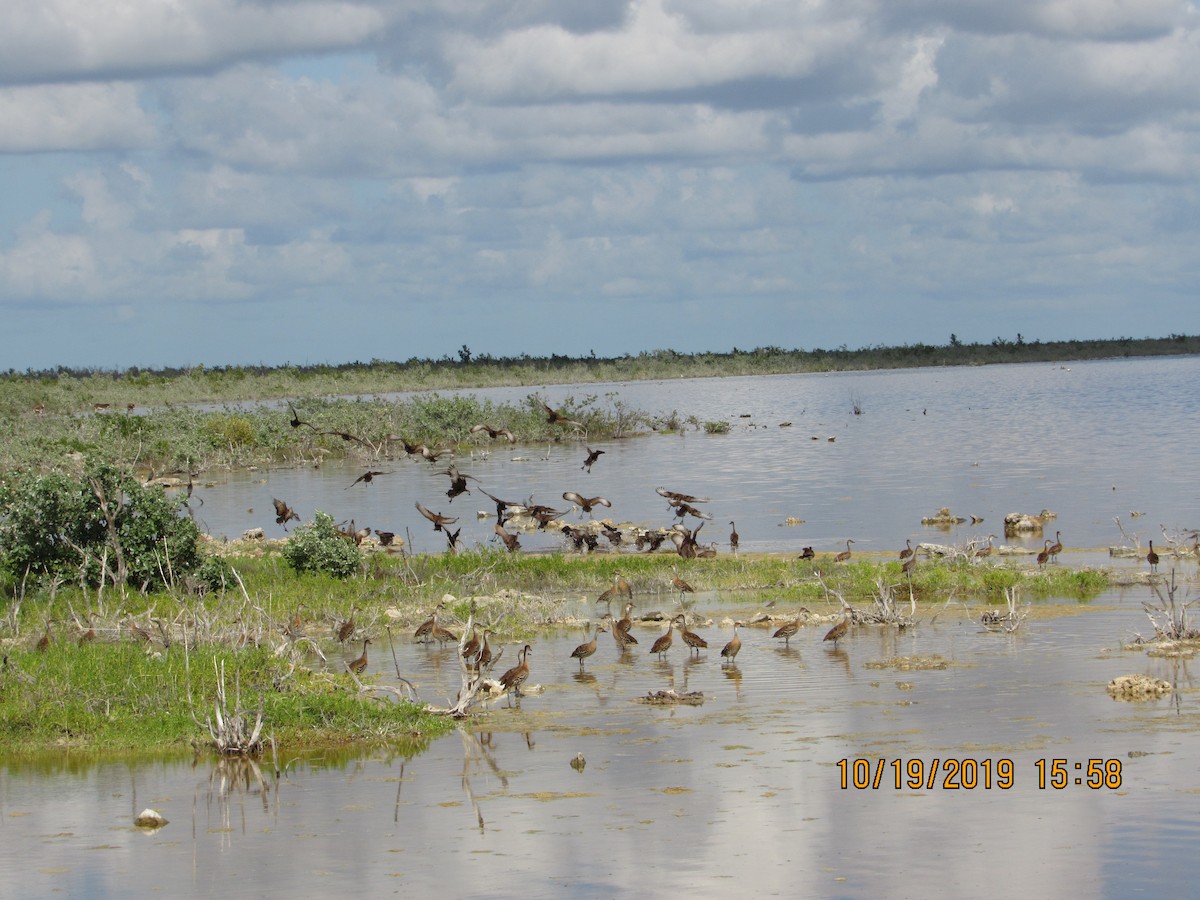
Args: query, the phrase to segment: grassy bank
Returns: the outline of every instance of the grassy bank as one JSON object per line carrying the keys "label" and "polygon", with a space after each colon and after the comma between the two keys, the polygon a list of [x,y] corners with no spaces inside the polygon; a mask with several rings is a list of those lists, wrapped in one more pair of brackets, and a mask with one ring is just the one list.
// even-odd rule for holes
{"label": "grassy bank", "polygon": [[[801,606],[826,613],[839,609],[838,593],[857,608],[871,609],[881,586],[893,585],[907,607],[908,584],[895,560],[865,559],[834,567],[823,556],[807,562],[784,556],[682,560],[672,554],[579,557],[561,555],[527,556],[490,552],[413,557],[375,555],[349,580],[293,572],[273,551],[259,558],[235,557],[232,562],[246,585],[196,595],[173,589],[147,594],[86,589],[60,584],[9,584],[0,679],[0,744],[8,753],[57,748],[123,750],[178,747],[208,741],[208,733],[192,718],[212,718],[222,666],[231,707],[236,690],[251,719],[261,702],[265,732],[289,749],[385,739],[422,742],[452,727],[446,718],[422,712],[421,705],[361,692],[343,664],[355,642],[370,636],[378,658],[389,659],[389,645],[397,649],[401,677],[412,630],[447,593],[455,598],[439,620],[453,628],[465,620],[476,597],[478,620],[495,629],[496,641],[535,640],[540,629],[601,614],[594,602],[619,567],[633,585],[639,612],[673,610],[678,594],[671,584],[672,562],[702,595],[702,606],[715,614],[773,604],[784,616]],[[1014,563],[975,565],[922,560],[912,575],[912,592],[924,614],[951,599],[1000,604],[1007,588],[1019,587],[1022,599],[1093,598],[1110,583],[1106,573],[1054,565],[1041,571]],[[335,642],[335,630],[353,617],[354,637],[344,646]],[[394,687],[398,681],[386,672],[365,679]],[[149,642],[134,637],[133,623],[150,633]],[[97,638],[81,644],[78,639],[90,625]],[[324,665],[310,647],[319,647],[328,661]]]}
{"label": "grassy bank", "polygon": [[[145,410],[59,415],[26,413],[0,420],[6,436],[0,443],[0,472],[63,466],[83,458],[104,460],[142,473],[189,472],[256,466],[313,464],[325,458],[352,455],[371,460],[405,455],[405,443],[455,449],[496,446],[485,432],[470,431],[479,422],[508,429],[523,444],[613,439],[638,431],[678,428],[683,424],[627,408],[617,399],[586,395],[561,401],[556,409],[578,425],[552,424],[533,395],[522,404],[496,404],[476,397],[428,394],[396,401],[376,399],[315,399],[243,408],[204,409],[177,405]],[[304,425],[291,426],[293,412]]]}

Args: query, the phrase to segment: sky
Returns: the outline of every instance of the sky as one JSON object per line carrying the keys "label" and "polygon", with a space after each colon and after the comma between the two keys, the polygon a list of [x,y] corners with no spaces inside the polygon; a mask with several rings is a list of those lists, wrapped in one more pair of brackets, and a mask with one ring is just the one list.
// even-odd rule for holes
{"label": "sky", "polygon": [[517,0],[292,0],[13,0],[0,5],[0,369],[349,362],[474,355],[619,355],[666,348],[686,352],[767,346],[802,349],[974,341],[1166,336],[1195,332],[1200,263],[1200,13],[1194,0]]}

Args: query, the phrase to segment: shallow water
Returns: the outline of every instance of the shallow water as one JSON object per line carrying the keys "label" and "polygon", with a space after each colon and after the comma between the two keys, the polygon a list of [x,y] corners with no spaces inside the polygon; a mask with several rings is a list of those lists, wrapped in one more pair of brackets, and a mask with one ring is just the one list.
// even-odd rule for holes
{"label": "shallow water", "polygon": [[[466,730],[429,745],[282,757],[279,783],[214,766],[209,757],[95,762],[67,757],[0,767],[0,897],[109,896],[137,893],[290,897],[349,891],[490,897],[698,895],[869,896],[1107,896],[1191,894],[1196,872],[1199,717],[1191,664],[1118,649],[1136,632],[1151,633],[1142,605],[1150,589],[1136,586],[1032,618],[1013,636],[980,632],[977,608],[920,609],[921,625],[905,631],[858,627],[835,648],[820,641],[829,623],[805,628],[784,648],[762,628],[745,628],[736,667],[722,667],[718,649],[732,636],[729,620],[755,612],[753,597],[702,595],[709,651],[692,659],[678,640],[665,662],[647,654],[660,626],[638,628],[639,652],[622,658],[606,634],[582,674],[570,651],[591,636],[582,628],[538,635],[531,658],[532,680],[545,688],[511,709],[503,700]],[[700,538],[724,541],[732,517],[747,551],[837,550],[852,536],[857,550],[888,552],[912,541],[958,542],[996,532],[1006,511],[1056,510],[1071,565],[1110,562],[1102,548],[1122,541],[1114,516],[1141,542],[1200,523],[1194,442],[1200,357],[1187,358],[647,383],[543,389],[548,400],[616,390],[629,407],[731,421],[730,435],[657,435],[611,443],[591,474],[581,473],[582,446],[522,447],[457,462],[497,496],[552,501],[568,489],[611,497],[616,519],[664,525],[671,519],[654,486],[709,495],[713,519]],[[492,522],[475,519],[476,497],[438,504],[447,482],[424,463],[396,460],[393,474],[347,491],[358,465],[237,474],[199,492],[198,516],[214,533],[234,535],[257,524],[281,535],[269,516],[272,496],[288,499],[307,520],[314,510],[411,535],[416,551],[442,549],[412,503],[461,512],[467,546],[488,541]],[[991,768],[993,784],[972,789],[842,787],[839,760],[865,759],[893,779],[891,762],[970,759]],[[459,687],[452,651],[404,644],[395,647],[402,669],[429,702],[447,702]],[[1169,698],[1138,704],[1113,702],[1103,689],[1117,675],[1137,672],[1167,679],[1178,688]],[[1120,789],[1079,786],[1090,760],[1121,761]],[[944,533],[918,524],[941,505],[985,520]],[[634,701],[662,689],[704,692],[703,706],[653,707]],[[948,668],[912,671],[870,666],[895,656],[945,657]],[[1039,789],[1037,762],[1058,758],[1068,765],[1066,787]],[[149,836],[132,829],[132,818],[149,805],[171,821]],[[372,677],[393,684],[392,656],[383,643],[372,651]],[[1178,568],[1195,596],[1196,564],[1185,559]],[[476,392],[519,401],[527,388]],[[1012,760],[1012,788],[998,786],[1003,760]],[[553,538],[521,538],[530,548],[557,546]],[[568,765],[578,752],[587,760],[581,773]]]}
{"label": "shallow water", "polygon": [[[382,747],[346,755],[282,756],[283,779],[221,789],[210,759],[88,764],[61,770],[10,765],[0,776],[4,897],[107,896],[140,892],[298,897],[357,888],[373,895],[414,891],[467,897],[592,896],[749,893],[794,896],[1125,896],[1153,886],[1155,895],[1190,893],[1198,834],[1197,693],[1189,664],[1120,649],[1121,642],[1148,629],[1140,589],[1109,592],[1090,605],[1056,607],[1049,618],[1036,613],[1012,636],[981,632],[976,607],[920,611],[921,625],[904,631],[858,626],[835,648],[820,641],[829,623],[806,627],[784,648],[763,628],[742,628],[744,647],[735,667],[723,666],[718,650],[733,634],[725,619],[755,612],[752,598],[701,596],[714,624],[697,628],[711,646],[696,658],[677,640],[664,662],[648,656],[658,626],[639,627],[637,652],[621,656],[606,633],[582,674],[570,651],[589,637],[582,628],[541,635],[533,643],[531,683],[543,687],[512,706],[502,699],[467,731],[435,741],[423,752]],[[396,655],[425,700],[440,702],[458,689],[452,650],[397,642]],[[948,789],[944,770],[932,788],[895,787],[892,761],[977,760],[977,788]],[[1140,704],[1116,703],[1103,690],[1109,679],[1134,671],[1174,682],[1174,696]],[[885,763],[880,788],[841,788],[842,759]],[[1092,760],[1120,760],[1120,787],[1095,789],[1075,784]],[[703,706],[654,707],[634,702],[651,690],[703,691]],[[897,656],[941,656],[949,667],[924,671],[872,667]],[[1068,785],[1039,790],[1037,762],[1066,759]],[[130,827],[134,814],[152,805],[172,823],[147,836]],[[375,678],[395,683],[390,654],[382,646],[371,667]],[[1000,788],[1002,760],[1011,760],[1011,789]],[[578,752],[587,760],[582,772],[568,765]],[[502,667],[515,661],[517,646],[507,646]]]}
{"label": "shallow water", "polygon": [[[1005,513],[1053,510],[1067,547],[1102,548],[1124,542],[1115,520],[1142,545],[1168,531],[1200,527],[1200,490],[1196,486],[1195,422],[1200,414],[1200,357],[1077,362],[1067,366],[1037,364],[761,377],[721,378],[544,388],[539,391],[554,405],[567,396],[615,396],[630,408],[730,422],[730,434],[711,435],[693,430],[595,444],[606,451],[590,473],[582,472],[583,442],[536,446],[485,445],[455,460],[486,491],[512,501],[528,498],[566,510],[563,491],[608,497],[613,506],[598,513],[649,528],[674,521],[656,486],[712,498],[702,507],[713,516],[699,536],[726,551],[730,520],[736,521],[743,551],[792,552],[810,544],[820,551],[838,551],[853,537],[856,552],[889,552],[908,540],[953,543],[1002,533]],[[408,536],[417,552],[441,552],[446,543],[415,510],[414,502],[459,518],[465,547],[494,543],[493,520],[475,518],[495,506],[478,492],[447,501],[448,479],[427,463],[400,458],[370,467],[392,473],[348,488],[365,469],[362,461],[264,472],[235,473],[199,490],[198,520],[213,534],[234,537],[257,525],[276,537],[284,533],[273,521],[272,496],[289,501],[306,521],[319,508],[336,518]],[[969,522],[946,532],[920,523],[944,506]],[[493,400],[521,403],[530,388],[468,391]],[[526,549],[561,547],[558,535],[522,535]],[[1008,542],[1040,549],[1041,537]]]}

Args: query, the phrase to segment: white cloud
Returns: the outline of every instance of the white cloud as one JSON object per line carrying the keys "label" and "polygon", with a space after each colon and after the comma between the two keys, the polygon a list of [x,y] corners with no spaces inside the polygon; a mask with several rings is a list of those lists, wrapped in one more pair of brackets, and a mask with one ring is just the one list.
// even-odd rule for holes
{"label": "white cloud", "polygon": [[464,36],[447,40],[447,56],[454,69],[454,84],[468,96],[532,100],[569,96],[588,96],[678,91],[752,78],[791,79],[809,74],[820,64],[851,50],[860,29],[854,19],[789,22],[790,27],[701,32],[690,26],[685,8],[667,9],[663,0],[633,0],[622,28],[579,34],[549,23],[515,31],[489,41]]}
{"label": "white cloud", "polygon": [[[284,3],[225,0],[133,0],[117,6],[52,1],[0,7],[0,188],[0,306],[91,304],[140,312],[153,303],[165,322],[179,303],[242,303],[248,321],[270,322],[277,309],[369,302],[381,325],[399,334],[396,356],[442,351],[407,337],[406,316],[434,301],[451,305],[463,326],[520,353],[534,331],[569,325],[569,309],[602,301],[621,314],[654,307],[665,322],[687,302],[690,335],[701,335],[733,299],[752,298],[739,328],[779,344],[770,310],[843,304],[825,327],[839,328],[881,296],[914,306],[979,295],[992,305],[1009,290],[1046,303],[1046,323],[1073,320],[1058,311],[1082,296],[1104,297],[1119,317],[1124,296],[1152,278],[1164,296],[1192,297],[1200,172],[1200,20],[1192,4],[1167,0],[1016,0],[1008,5],[971,0],[680,0],[411,4],[396,0]],[[805,341],[837,346],[850,336],[806,332]],[[865,343],[906,338],[890,332],[862,337]],[[615,325],[609,340],[637,340]]]}
{"label": "white cloud", "polygon": [[153,122],[140,105],[137,89],[130,84],[81,84],[0,88],[0,153],[22,153],[43,151],[132,149],[150,145],[157,136]]}
{"label": "white cloud", "polygon": [[128,0],[118,3],[77,0],[17,0],[0,5],[0,83],[120,78],[211,69],[252,56],[280,57],[290,53],[324,51],[355,45],[380,32],[386,22],[378,10],[366,3],[334,2],[255,3],[232,0]]}

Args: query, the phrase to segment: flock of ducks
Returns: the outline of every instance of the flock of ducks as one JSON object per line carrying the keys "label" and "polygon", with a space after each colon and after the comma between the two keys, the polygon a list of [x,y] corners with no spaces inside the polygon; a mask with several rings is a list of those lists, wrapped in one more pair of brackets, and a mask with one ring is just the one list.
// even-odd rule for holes
{"label": "flock of ducks", "polygon": [[[713,556],[717,554],[717,541],[702,545],[697,536],[713,515],[701,508],[710,498],[659,488],[655,491],[665,500],[674,520],[671,525],[657,528],[619,528],[607,521],[597,522],[593,519],[598,508],[612,509],[614,503],[607,497],[570,490],[561,492],[561,499],[571,506],[563,509],[535,502],[532,496],[522,501],[503,499],[478,486],[477,490],[495,504],[497,520],[493,526],[493,538],[500,541],[508,552],[520,551],[520,530],[558,531],[567,545],[583,553],[598,550],[603,537],[614,550],[632,545],[639,551],[654,552],[669,540],[679,555],[686,558]],[[457,553],[460,548],[461,527],[451,530],[460,517],[437,511],[416,500],[415,508],[447,542],[448,552]],[[305,428],[317,435],[331,435],[373,450],[380,449],[368,440],[341,430],[324,429],[300,417],[294,406],[289,404],[289,423],[293,429]],[[435,464],[451,451],[409,441],[402,436],[391,435],[385,441],[401,444],[407,455]],[[479,480],[451,464],[435,473],[450,478],[447,503],[472,492],[469,483]],[[356,527],[353,520],[338,527],[346,537],[360,543],[374,531],[382,546],[391,546],[396,532]],[[470,427],[469,433],[513,443],[517,440],[510,429],[482,421]],[[582,424],[535,397],[550,424],[582,430]],[[286,530],[288,523],[301,517],[285,500],[273,498],[275,522]],[[366,470],[344,488],[372,484],[377,479],[393,473],[386,470]],[[579,469],[589,473],[606,451],[588,446]],[[562,521],[573,509],[593,520],[585,525],[575,525]],[[738,551],[740,539],[732,519],[728,545],[735,555]],[[686,525],[688,516],[699,522],[693,529]]]}
{"label": "flock of ducks", "polygon": [[[597,597],[596,605],[611,605],[613,600],[624,600],[623,615],[618,620],[608,611],[592,626],[591,639],[575,647],[568,658],[578,660],[580,673],[585,672],[585,662],[597,653],[601,634],[611,633],[619,654],[624,655],[640,644],[632,632],[633,588],[619,570],[614,572],[613,585]],[[707,640],[688,626],[686,612],[680,612],[670,618],[663,633],[658,636],[647,653],[663,661],[674,644],[676,630],[690,657],[698,658],[709,645]],[[475,672],[487,672],[499,660],[503,652],[493,653],[489,640],[493,633],[492,629],[474,624],[471,633],[461,644],[461,654],[466,667]],[[502,691],[519,699],[523,696],[521,688],[529,680],[532,645],[525,643],[519,651],[516,664],[504,671],[496,680]],[[443,600],[412,633],[413,639],[424,643],[459,646],[460,637],[437,621],[446,604]],[[720,649],[723,665],[733,666],[744,645],[738,629],[746,627],[746,622],[736,620],[732,638]],[[846,635],[852,622],[852,612],[847,606],[841,619],[825,634],[823,641],[833,642],[835,649],[839,640]],[[803,623],[799,615],[775,629],[771,637],[784,640],[786,648]],[[357,676],[367,669],[370,637],[362,638],[362,654],[344,664]],[[338,641],[343,643],[353,637],[356,626],[355,611],[334,630]],[[694,589],[678,575],[677,567],[673,567],[673,586],[680,591],[680,603],[684,594],[694,593]]]}

